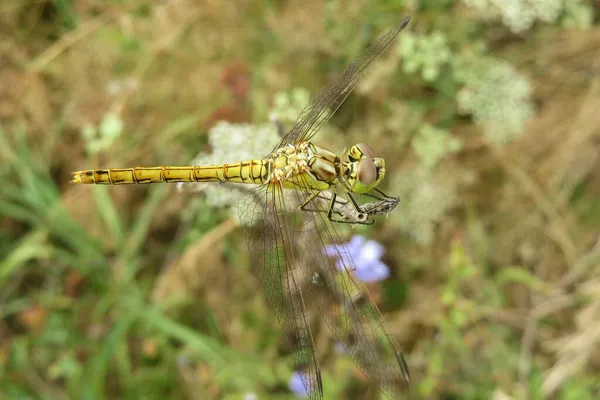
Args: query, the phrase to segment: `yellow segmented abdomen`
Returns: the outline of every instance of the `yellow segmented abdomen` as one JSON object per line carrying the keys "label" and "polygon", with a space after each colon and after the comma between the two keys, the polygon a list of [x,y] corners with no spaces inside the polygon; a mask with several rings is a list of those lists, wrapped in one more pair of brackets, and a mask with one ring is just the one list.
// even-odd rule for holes
{"label": "yellow segmented abdomen", "polygon": [[78,171],[73,173],[71,182],[81,184],[105,184],[109,185],[128,184],[164,183],[185,182],[227,182],[257,184],[267,183],[270,170],[268,160],[251,160],[239,163],[208,166],[181,166],[141,167],[118,169],[102,169]]}

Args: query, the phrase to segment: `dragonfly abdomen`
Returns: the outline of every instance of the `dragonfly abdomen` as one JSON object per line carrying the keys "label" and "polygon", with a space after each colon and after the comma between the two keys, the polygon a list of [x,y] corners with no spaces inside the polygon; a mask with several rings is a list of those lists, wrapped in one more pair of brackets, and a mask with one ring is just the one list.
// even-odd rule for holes
{"label": "dragonfly abdomen", "polygon": [[71,182],[81,184],[104,184],[108,185],[131,184],[164,183],[187,182],[226,182],[256,184],[261,184],[268,181],[270,168],[268,160],[251,160],[237,163],[208,166],[172,166],[150,167],[141,167],[118,169],[107,169],[87,170],[74,172]]}

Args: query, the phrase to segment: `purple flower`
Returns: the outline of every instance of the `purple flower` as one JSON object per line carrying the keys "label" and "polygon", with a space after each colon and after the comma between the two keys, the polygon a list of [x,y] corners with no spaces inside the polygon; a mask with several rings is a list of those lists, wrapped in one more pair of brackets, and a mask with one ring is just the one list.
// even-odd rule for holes
{"label": "purple flower", "polygon": [[384,252],[383,246],[378,242],[371,240],[367,240],[362,236],[358,235],[354,235],[349,242],[344,245],[329,245],[324,248],[325,254],[331,257],[337,257],[336,267],[340,270],[346,266],[346,268],[353,270],[356,276],[363,281],[368,282],[374,282],[386,279],[389,275],[389,267],[380,260]]}
{"label": "purple flower", "polygon": [[293,393],[298,397],[308,397],[308,393],[306,389],[302,380],[301,372],[295,372],[291,377],[288,382],[288,386]]}

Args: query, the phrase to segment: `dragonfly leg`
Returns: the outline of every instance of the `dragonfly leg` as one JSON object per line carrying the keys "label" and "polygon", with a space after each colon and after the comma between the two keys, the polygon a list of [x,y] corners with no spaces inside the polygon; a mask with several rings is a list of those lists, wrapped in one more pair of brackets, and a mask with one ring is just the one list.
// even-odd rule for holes
{"label": "dragonfly leg", "polygon": [[374,223],[374,220],[369,217],[368,213],[365,213],[349,192],[346,192],[347,197],[350,201],[356,213],[356,219],[336,219],[333,217],[335,209],[335,204],[337,196],[335,193],[332,193],[328,209],[327,216],[330,221],[340,223],[344,223],[370,225]]}
{"label": "dragonfly leg", "polygon": [[[332,193],[329,199],[329,206],[325,209],[309,208],[309,203],[318,197],[320,199],[324,201],[328,201],[325,196],[321,196],[322,192],[316,192],[307,197],[307,198],[298,208],[303,211],[326,213],[328,214],[328,219],[335,222],[346,222],[348,221],[337,220],[333,218],[332,214],[335,212],[339,214],[339,211],[332,211],[332,205],[337,201],[336,195]],[[343,204],[340,200],[340,204]]]}
{"label": "dragonfly leg", "polygon": [[[339,199],[335,193],[331,193],[331,195],[327,209],[323,208],[309,207],[309,204],[317,197],[322,200],[326,200],[325,196],[322,196],[322,192],[315,192],[308,196],[307,198],[298,208],[302,211],[326,213],[329,220],[338,223],[360,224],[371,225],[374,221],[369,216],[369,214],[363,210],[348,192],[348,196],[351,200],[352,207],[353,209],[351,213],[344,213],[343,208],[348,202],[341,197]],[[379,200],[376,196],[372,196]]]}
{"label": "dragonfly leg", "polygon": [[312,192],[306,199],[298,208],[303,211],[323,212],[323,210],[311,209],[307,208],[307,205],[321,193],[319,192]]}
{"label": "dragonfly leg", "polygon": [[387,200],[392,200],[396,202],[398,202],[401,200],[399,199],[401,198],[397,197],[390,196],[386,194],[380,190],[376,188],[375,188],[377,192],[381,194]]}
{"label": "dragonfly leg", "polygon": [[398,198],[390,196],[386,194],[379,189],[374,187],[372,191],[378,193],[381,197],[375,195],[371,193],[367,193],[366,196],[374,198],[381,201],[384,200],[399,200]]}

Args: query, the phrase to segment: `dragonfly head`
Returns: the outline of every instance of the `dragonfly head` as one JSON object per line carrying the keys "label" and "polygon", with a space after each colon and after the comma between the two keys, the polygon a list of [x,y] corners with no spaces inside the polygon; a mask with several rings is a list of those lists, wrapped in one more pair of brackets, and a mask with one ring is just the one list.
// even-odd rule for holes
{"label": "dragonfly head", "polygon": [[363,143],[361,143],[351,147],[346,154],[345,170],[346,172],[347,184],[352,192],[361,194],[369,192],[383,180],[385,173],[385,162],[383,158],[375,156],[375,153],[371,147]]}

